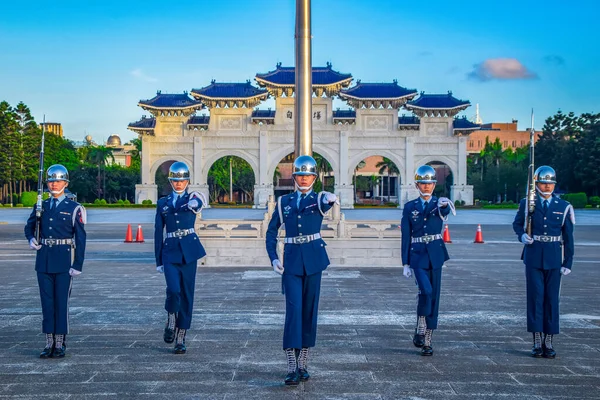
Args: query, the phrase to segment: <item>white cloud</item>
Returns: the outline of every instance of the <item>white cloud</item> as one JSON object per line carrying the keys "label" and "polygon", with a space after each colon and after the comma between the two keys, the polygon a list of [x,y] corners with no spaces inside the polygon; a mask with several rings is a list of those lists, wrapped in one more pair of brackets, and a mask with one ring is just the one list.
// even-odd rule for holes
{"label": "white cloud", "polygon": [[537,74],[529,70],[519,61],[513,58],[497,58],[495,59],[488,59],[479,64],[474,65],[474,70],[467,74],[468,78],[481,81],[498,80],[538,79]]}
{"label": "white cloud", "polygon": [[150,76],[143,72],[140,68],[136,68],[130,72],[130,75],[137,79],[142,80],[146,82],[156,82],[159,80],[155,78]]}

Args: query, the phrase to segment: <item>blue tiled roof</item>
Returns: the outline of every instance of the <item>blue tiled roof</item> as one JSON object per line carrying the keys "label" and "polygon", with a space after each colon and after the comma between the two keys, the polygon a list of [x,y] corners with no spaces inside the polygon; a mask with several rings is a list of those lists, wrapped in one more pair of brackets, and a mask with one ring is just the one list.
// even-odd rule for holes
{"label": "blue tiled roof", "polygon": [[153,129],[155,126],[156,120],[154,117],[148,118],[144,116],[141,119],[135,122],[128,124],[128,127],[132,128],[143,129]]}
{"label": "blue tiled roof", "polygon": [[210,118],[210,116],[206,115],[202,115],[200,116],[192,116],[188,119],[187,124],[190,125],[208,125]]}
{"label": "blue tiled roof", "polygon": [[266,95],[268,91],[264,89],[256,88],[248,81],[244,83],[220,83],[213,80],[210,85],[203,88],[192,90],[192,94],[218,99],[231,98],[249,98],[262,95]]}
{"label": "blue tiled roof", "polygon": [[[344,81],[352,78],[352,74],[345,74],[333,70],[331,64],[327,62],[327,66],[323,67],[312,67],[312,85],[329,85]],[[295,85],[295,67],[282,67],[280,62],[278,63],[275,70],[263,74],[259,73],[256,74],[256,79],[261,80],[278,85]]]}
{"label": "blue tiled roof", "polygon": [[193,99],[188,96],[187,92],[179,94],[162,94],[159,90],[156,96],[151,99],[147,100],[140,100],[138,105],[145,106],[156,108],[187,108],[197,106],[201,106],[201,102]]}
{"label": "blue tiled roof", "polygon": [[346,110],[342,110],[338,109],[334,111],[333,112],[333,118],[336,119],[347,119],[356,118],[356,111],[351,109]]}
{"label": "blue tiled roof", "polygon": [[265,119],[268,118],[275,118],[275,115],[276,111],[270,109],[266,110],[256,109],[252,112],[251,118]]}
{"label": "blue tiled roof", "polygon": [[398,117],[398,124],[401,125],[419,125],[420,121],[419,117],[415,116],[405,115],[403,115]]}
{"label": "blue tiled roof", "polygon": [[363,99],[396,99],[412,95],[416,95],[417,93],[416,89],[408,89],[398,85],[396,80],[391,83],[365,83],[358,81],[356,85],[348,89],[340,91],[340,94]]}
{"label": "blue tiled roof", "polygon": [[407,105],[427,109],[449,109],[462,107],[470,105],[469,101],[460,100],[456,98],[452,95],[452,92],[448,92],[447,94],[425,94],[422,92],[419,97],[415,100],[408,102]]}
{"label": "blue tiled roof", "polygon": [[463,116],[462,118],[455,118],[453,122],[453,129],[479,129],[481,126],[468,120],[467,118]]}

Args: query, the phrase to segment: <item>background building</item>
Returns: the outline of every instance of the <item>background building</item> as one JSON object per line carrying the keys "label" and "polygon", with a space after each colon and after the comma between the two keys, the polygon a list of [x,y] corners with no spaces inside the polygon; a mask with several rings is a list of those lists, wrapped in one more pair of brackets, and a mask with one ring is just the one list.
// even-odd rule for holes
{"label": "background building", "polygon": [[45,131],[59,136],[63,138],[63,129],[61,123],[50,122],[46,122],[44,123],[40,123],[40,128],[44,129],[45,127]]}

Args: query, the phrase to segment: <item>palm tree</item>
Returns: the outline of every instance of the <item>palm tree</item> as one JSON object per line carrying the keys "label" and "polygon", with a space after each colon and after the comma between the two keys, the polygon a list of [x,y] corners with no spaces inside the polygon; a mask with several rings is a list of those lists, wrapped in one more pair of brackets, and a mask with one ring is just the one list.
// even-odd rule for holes
{"label": "palm tree", "polygon": [[357,203],[358,203],[357,194],[357,171],[365,167],[366,163],[364,160],[361,160],[356,166],[354,170],[354,202]]}
{"label": "palm tree", "polygon": [[319,154],[314,152],[313,157],[316,161],[317,167],[317,172],[319,179],[322,184],[323,188],[323,190],[325,190],[324,177],[325,174],[330,172],[333,170],[329,162],[323,157]]}
{"label": "palm tree", "polygon": [[399,170],[395,163],[389,159],[383,156],[383,160],[377,163],[376,166],[379,170],[378,172],[381,176],[386,172],[388,182],[387,189],[388,187],[387,194],[388,194],[387,199],[388,203],[390,200],[390,174],[394,174],[399,175]]}
{"label": "palm tree", "polygon": [[[94,146],[90,147],[88,154],[88,160],[91,164],[96,165],[98,169],[97,180],[98,185],[97,192],[102,196],[98,196],[104,198],[105,194],[105,181],[106,175],[105,170],[108,159],[111,159],[113,163],[114,161],[113,149],[101,145],[99,146]],[[101,171],[103,171],[103,179],[101,179]],[[100,183],[102,180],[102,188],[100,188]]]}

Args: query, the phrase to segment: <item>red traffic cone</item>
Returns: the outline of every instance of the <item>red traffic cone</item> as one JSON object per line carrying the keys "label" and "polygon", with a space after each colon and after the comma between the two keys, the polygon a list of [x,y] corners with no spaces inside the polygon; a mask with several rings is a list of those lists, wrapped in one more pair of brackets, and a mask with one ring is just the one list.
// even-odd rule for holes
{"label": "red traffic cone", "polygon": [[443,241],[446,243],[452,243],[450,236],[449,229],[448,225],[446,223],[443,235]]}
{"label": "red traffic cone", "polygon": [[484,242],[482,235],[481,225],[479,223],[477,229],[475,238],[474,243],[478,243],[483,244]]}
{"label": "red traffic cone", "polygon": [[138,229],[137,230],[135,242],[138,243],[143,243],[144,241],[143,232],[142,234],[142,229],[141,225],[138,225]]}
{"label": "red traffic cone", "polygon": [[132,235],[132,231],[131,226],[132,225],[128,224],[126,232],[126,234],[124,242],[127,243],[131,243],[133,242]]}

